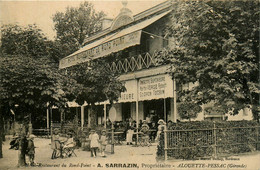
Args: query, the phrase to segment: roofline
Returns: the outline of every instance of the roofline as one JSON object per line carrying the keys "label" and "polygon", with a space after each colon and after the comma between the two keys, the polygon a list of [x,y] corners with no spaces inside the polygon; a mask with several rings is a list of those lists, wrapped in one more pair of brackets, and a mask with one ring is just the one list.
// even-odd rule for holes
{"label": "roofline", "polygon": [[[134,20],[134,21],[124,26],[123,27],[130,25],[137,22],[138,21],[153,14],[157,13],[161,11],[163,11],[170,8],[172,4],[172,0],[166,0],[166,1],[159,4],[153,7],[139,13],[133,16]],[[97,33],[87,38],[84,44],[84,46],[92,41],[96,40],[97,39],[102,38],[104,36],[109,34],[110,33],[115,32],[121,28],[123,28],[121,27],[115,30],[110,30],[110,27],[106,29],[101,31],[102,32],[97,32]]]}

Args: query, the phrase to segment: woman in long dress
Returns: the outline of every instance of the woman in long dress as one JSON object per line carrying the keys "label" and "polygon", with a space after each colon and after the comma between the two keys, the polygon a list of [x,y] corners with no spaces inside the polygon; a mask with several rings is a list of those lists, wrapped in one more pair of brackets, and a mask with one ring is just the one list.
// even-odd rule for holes
{"label": "woman in long dress", "polygon": [[133,139],[134,129],[134,125],[132,121],[129,121],[128,125],[127,126],[127,131],[126,140],[128,146],[129,144],[132,145]]}

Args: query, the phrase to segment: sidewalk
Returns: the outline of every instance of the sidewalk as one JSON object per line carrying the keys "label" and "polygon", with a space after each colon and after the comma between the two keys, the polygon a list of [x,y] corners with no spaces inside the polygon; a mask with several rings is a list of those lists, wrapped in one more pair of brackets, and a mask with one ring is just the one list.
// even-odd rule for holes
{"label": "sidewalk", "polygon": [[18,160],[18,151],[14,150],[9,150],[9,140],[6,141],[3,146],[3,154],[4,158],[0,159],[0,169],[2,170],[11,169],[9,170],[20,169],[26,169],[57,170],[66,168],[67,169],[126,169],[186,169],[215,169],[213,170],[222,169],[243,169],[258,170],[260,167],[260,152],[244,154],[244,155],[230,157],[224,160],[196,160],[192,161],[174,160],[162,161],[158,162],[156,159],[156,148],[155,144],[149,147],[135,147],[127,145],[115,145],[115,154],[107,154],[107,158],[100,157],[99,153],[97,158],[90,157],[90,152],[79,149],[75,150],[77,157],[73,156],[73,157],[61,159],[62,158],[54,159],[55,160],[50,159],[52,152],[50,143],[50,139],[36,138],[35,137],[36,155],[35,161],[43,166],[41,167],[34,167],[18,168],[16,167]]}

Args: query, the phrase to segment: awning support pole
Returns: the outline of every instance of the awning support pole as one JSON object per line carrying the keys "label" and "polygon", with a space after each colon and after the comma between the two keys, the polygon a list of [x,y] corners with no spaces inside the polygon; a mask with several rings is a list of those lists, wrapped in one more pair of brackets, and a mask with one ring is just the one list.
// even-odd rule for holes
{"label": "awning support pole", "polygon": [[49,123],[49,108],[48,107],[49,103],[47,101],[47,108],[46,112],[47,122],[47,136],[49,136],[49,128],[50,130]]}
{"label": "awning support pole", "polygon": [[107,120],[106,116],[106,112],[107,112],[106,108],[106,104],[104,104],[104,127],[106,130],[106,118]]}
{"label": "awning support pole", "polygon": [[173,122],[175,122],[176,124],[177,120],[177,108],[176,95],[177,97],[176,92],[176,80],[174,76],[173,81],[173,90],[174,104],[174,111]]}
{"label": "awning support pole", "polygon": [[137,128],[136,133],[137,131],[136,138],[137,142],[138,140],[138,131],[139,123],[138,118],[139,120],[138,116],[139,118],[139,106],[138,108],[139,104],[139,81],[137,78],[137,88],[136,103],[136,126]]}
{"label": "awning support pole", "polygon": [[166,99],[164,97],[164,118],[165,122],[167,122],[167,118],[166,105]]}
{"label": "awning support pole", "polygon": [[81,109],[81,129],[83,132],[84,124],[84,106],[82,104]]}

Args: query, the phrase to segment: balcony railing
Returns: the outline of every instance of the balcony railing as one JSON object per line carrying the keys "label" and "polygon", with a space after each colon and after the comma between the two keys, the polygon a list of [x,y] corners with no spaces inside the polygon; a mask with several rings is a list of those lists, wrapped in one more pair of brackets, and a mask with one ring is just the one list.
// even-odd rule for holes
{"label": "balcony railing", "polygon": [[144,69],[147,69],[151,67],[155,66],[156,62],[155,61],[155,57],[158,53],[156,50],[152,55],[147,52],[142,54],[124,59],[113,62],[108,65],[111,70],[111,71],[119,73],[124,73],[131,72]]}

